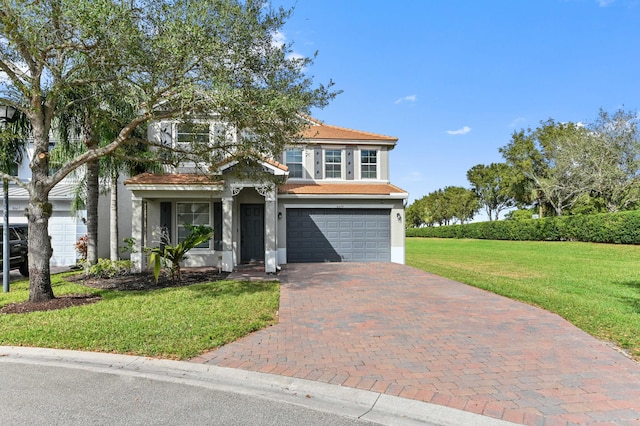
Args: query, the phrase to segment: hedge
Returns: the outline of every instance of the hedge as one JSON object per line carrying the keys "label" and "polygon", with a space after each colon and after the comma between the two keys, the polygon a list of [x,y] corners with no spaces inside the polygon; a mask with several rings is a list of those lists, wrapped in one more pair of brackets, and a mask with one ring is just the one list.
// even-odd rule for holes
{"label": "hedge", "polygon": [[508,220],[473,223],[462,225],[416,228],[407,228],[406,233],[407,237],[461,238],[478,239],[542,241],[578,241],[603,243],[640,244],[640,211],[628,211],[624,212],[589,215],[581,215],[522,220]]}

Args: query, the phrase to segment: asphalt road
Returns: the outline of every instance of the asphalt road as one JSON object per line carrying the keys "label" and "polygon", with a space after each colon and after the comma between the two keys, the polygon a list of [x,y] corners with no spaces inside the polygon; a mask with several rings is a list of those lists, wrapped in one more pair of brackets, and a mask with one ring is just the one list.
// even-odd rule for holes
{"label": "asphalt road", "polygon": [[451,425],[504,426],[511,423],[450,408],[373,392],[313,381],[256,372],[185,362],[122,355],[34,348],[0,346],[0,424],[17,425],[287,425]]}
{"label": "asphalt road", "polygon": [[0,363],[0,376],[2,380],[0,391],[0,418],[3,424],[20,425],[176,425],[331,425],[340,426],[371,425],[375,423],[258,397],[182,384],[153,380],[148,378],[57,367],[12,363]]}

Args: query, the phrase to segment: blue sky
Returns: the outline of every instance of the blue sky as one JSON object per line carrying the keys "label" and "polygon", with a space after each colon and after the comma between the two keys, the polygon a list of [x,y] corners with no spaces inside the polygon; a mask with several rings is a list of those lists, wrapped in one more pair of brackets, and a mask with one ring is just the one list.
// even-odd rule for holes
{"label": "blue sky", "polygon": [[395,2],[376,0],[274,0],[274,5],[295,6],[294,14],[282,30],[287,41],[294,41],[294,52],[309,56],[318,50],[318,58],[308,72],[319,82],[335,81],[336,88],[344,91],[327,108],[314,112],[314,116],[330,124],[399,137],[398,145],[391,153],[391,182],[410,192],[410,202],[440,188],[451,185],[469,187],[465,172],[476,164],[503,161],[497,149],[509,143],[513,131],[538,126],[540,121],[552,118],[558,121],[592,121],[601,108],[611,112],[620,108],[635,111],[640,107],[640,0],[399,0]]}

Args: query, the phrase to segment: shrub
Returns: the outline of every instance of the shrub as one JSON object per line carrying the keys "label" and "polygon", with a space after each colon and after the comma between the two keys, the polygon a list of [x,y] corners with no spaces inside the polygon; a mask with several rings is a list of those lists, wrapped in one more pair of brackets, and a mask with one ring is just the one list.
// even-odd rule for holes
{"label": "shrub", "polygon": [[75,248],[76,250],[79,254],[81,258],[81,260],[86,260],[87,258],[88,246],[88,235],[84,235],[84,236],[79,237],[75,244]]}
{"label": "shrub", "polygon": [[482,222],[460,225],[420,228],[409,228],[406,233],[407,237],[464,238],[479,239],[544,241],[575,241],[605,243],[634,244],[640,244],[640,211],[627,211],[625,212],[581,215],[520,220],[508,220],[489,222]]}
{"label": "shrub", "polygon": [[[151,248],[147,250],[150,255],[150,263],[153,267],[153,273],[157,282],[160,271],[163,266],[170,268],[172,281],[181,281],[181,275],[180,262],[186,258],[186,253],[197,246],[211,239],[213,235],[213,229],[203,225],[186,225],[191,232],[183,241],[175,245],[166,244],[162,244],[158,247]],[[166,237],[160,242],[167,242]]]}
{"label": "shrub", "polygon": [[133,266],[133,262],[129,260],[124,260],[112,261],[109,259],[98,259],[98,262],[85,270],[85,274],[90,277],[109,278],[130,274]]}

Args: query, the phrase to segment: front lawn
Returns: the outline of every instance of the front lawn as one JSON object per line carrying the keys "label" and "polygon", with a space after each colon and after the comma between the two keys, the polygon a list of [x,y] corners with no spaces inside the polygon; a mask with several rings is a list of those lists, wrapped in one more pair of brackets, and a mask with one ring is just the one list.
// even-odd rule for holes
{"label": "front lawn", "polygon": [[[93,294],[101,296],[102,300],[96,303],[53,311],[35,312],[20,314],[0,314],[0,345],[28,346],[108,352],[174,359],[187,359],[237,339],[251,332],[276,323],[279,300],[279,286],[277,282],[220,281],[177,287],[140,291],[125,291],[96,289],[65,281],[65,275],[53,275],[52,280],[54,292],[57,296],[69,294]],[[0,307],[28,299],[28,280],[11,283],[11,293],[0,293]]]}
{"label": "front lawn", "polygon": [[407,238],[407,264],[417,268],[481,288],[555,312],[585,331],[601,339],[611,341],[630,352],[635,359],[640,360],[640,246],[565,242],[527,242],[480,240]]}

